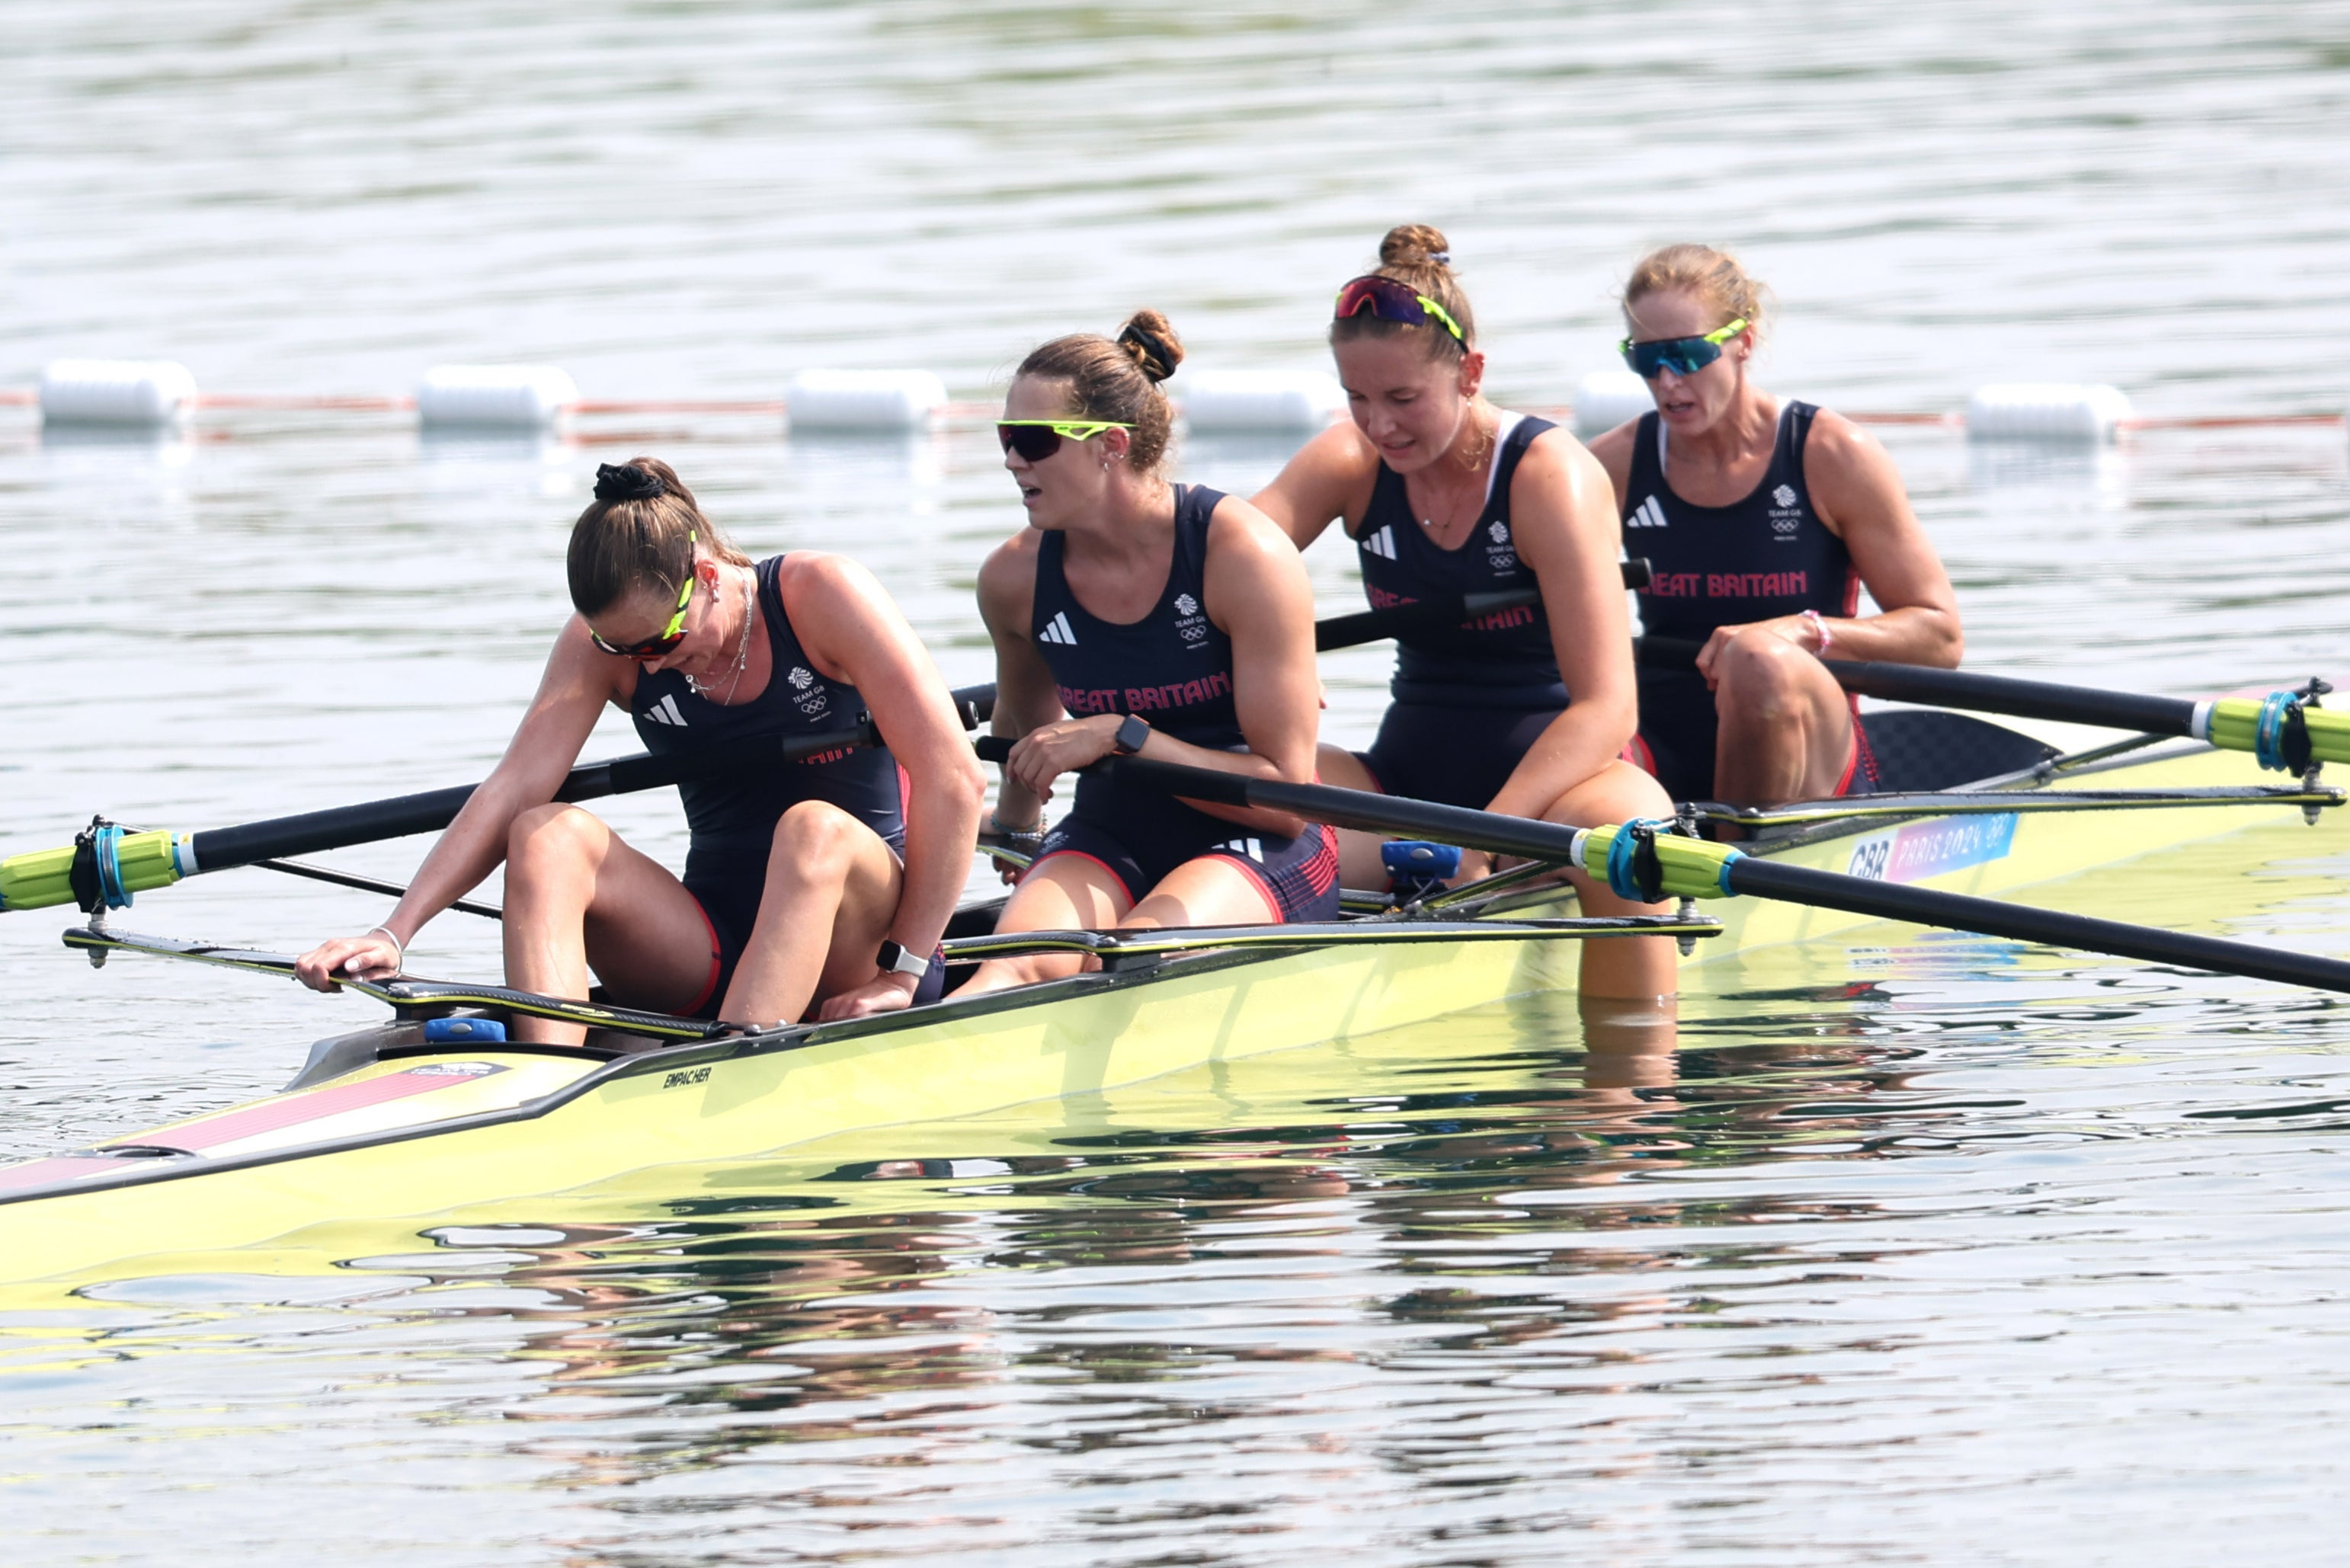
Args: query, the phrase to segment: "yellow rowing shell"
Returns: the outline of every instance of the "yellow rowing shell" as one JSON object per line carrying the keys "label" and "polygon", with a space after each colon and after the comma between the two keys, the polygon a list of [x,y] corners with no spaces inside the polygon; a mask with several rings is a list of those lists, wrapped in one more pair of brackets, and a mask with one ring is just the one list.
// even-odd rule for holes
{"label": "yellow rowing shell", "polygon": [[[315,1085],[132,1135],[85,1154],[0,1168],[0,1282],[66,1282],[184,1272],[197,1257],[258,1245],[333,1219],[337,1232],[414,1233],[442,1216],[485,1202],[571,1192],[620,1180],[642,1192],[662,1168],[744,1159],[867,1128],[932,1123],[1110,1090],[1191,1067],[1403,1028],[1510,995],[1573,990],[1578,952],[1572,942],[1494,941],[1200,954],[1139,973],[1095,975],[968,1002],[760,1041],[681,1046],[610,1063],[521,1049],[450,1047],[380,1062]],[[1916,818],[1787,849],[1789,862],[1895,877],[1956,891],[1993,895],[2130,863],[2130,877],[2102,879],[2101,912],[2185,929],[2220,913],[2208,876],[2162,903],[2159,852],[2259,827],[2264,853],[2336,854],[2345,844],[2338,824],[2302,828],[2297,806],[2234,806]],[[1748,898],[1712,905],[1726,927],[1688,962],[1685,992],[1766,983],[1773,958],[1865,927],[1864,918]],[[2100,774],[2100,787],[2167,788],[2246,783],[2243,758],[2201,750]],[[49,1184],[130,1168],[161,1177],[88,1190],[42,1191]],[[2252,888],[2240,858],[2230,880]],[[1567,898],[1539,912],[1572,913]]]}

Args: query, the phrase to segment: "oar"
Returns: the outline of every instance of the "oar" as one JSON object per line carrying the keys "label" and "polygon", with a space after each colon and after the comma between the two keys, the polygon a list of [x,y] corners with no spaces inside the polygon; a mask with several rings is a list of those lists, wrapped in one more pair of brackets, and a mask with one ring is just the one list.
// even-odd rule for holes
{"label": "oar", "polygon": [[[1332,826],[1418,837],[1579,867],[1640,901],[1746,894],[1869,917],[2350,993],[2350,962],[1793,866],[1641,825],[1576,829],[1534,820],[1329,786],[1274,781],[1128,756],[1094,764],[1124,781],[1194,800],[1286,813]],[[983,737],[982,757],[1002,760],[1009,742]]]}
{"label": "oar", "polygon": [[[188,833],[134,832],[98,820],[70,846],[21,854],[0,862],[0,911],[75,904],[86,909],[125,907],[134,893],[166,887],[186,877],[437,830],[449,825],[477,786],[468,784],[238,826]],[[571,769],[553,798],[572,803],[673,784],[745,766],[795,761],[844,748],[875,745],[879,735],[869,719],[842,730],[787,739],[763,736],[699,753],[661,755],[642,753]],[[990,684],[956,691],[952,696],[968,729],[993,711],[993,687]]]}
{"label": "oar", "polygon": [[[2302,774],[2314,763],[2350,763],[2350,711],[2324,711],[2316,700],[2332,688],[2315,680],[2300,691],[2277,691],[2268,697],[2196,700],[2129,693],[1980,673],[1886,662],[1826,659],[1822,662],[1843,688],[1856,694],[1960,710],[2084,724],[2205,741],[2217,747],[2253,753],[2264,768]],[[1702,645],[1680,639],[1645,638],[1637,648],[1639,660],[1652,667],[1679,668],[1693,660]]]}
{"label": "oar", "polygon": [[[88,909],[127,906],[132,894],[171,885],[187,876],[254,865],[357,886],[345,873],[276,865],[292,857],[440,830],[449,825],[477,786],[470,784],[191,834],[129,831],[98,820],[73,845],[21,854],[0,862],[0,911],[73,904]],[[792,741],[753,737],[730,747],[691,755],[635,754],[573,768],[554,798],[571,803],[660,787],[743,767],[876,743],[870,723]],[[1446,625],[1537,601],[1538,594],[1529,589],[1409,605],[1333,618],[1317,624],[1317,648],[1348,647],[1426,626]],[[995,687],[986,682],[952,693],[968,729],[992,713]],[[1627,587],[1648,582],[1648,561],[1637,558],[1621,564]],[[394,884],[380,884],[369,890],[401,892]]]}
{"label": "oar", "polygon": [[[1350,647],[1419,630],[1441,629],[1491,615],[1540,604],[1540,591],[1532,587],[1503,591],[1455,595],[1327,618],[1315,623],[1317,652]],[[1631,558],[1619,563],[1624,587],[1635,590],[1646,587],[1650,580],[1650,563],[1645,558]]]}

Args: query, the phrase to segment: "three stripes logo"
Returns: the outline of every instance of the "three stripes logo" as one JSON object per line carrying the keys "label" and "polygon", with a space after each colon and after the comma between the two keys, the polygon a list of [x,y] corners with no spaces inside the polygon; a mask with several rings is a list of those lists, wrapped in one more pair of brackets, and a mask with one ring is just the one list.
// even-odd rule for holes
{"label": "three stripes logo", "polygon": [[1240,837],[1219,844],[1214,848],[1225,853],[1245,857],[1260,864],[1263,863],[1263,843],[1260,837]]}
{"label": "three stripes logo", "polygon": [[1039,641],[1071,647],[1077,646],[1077,639],[1065,612],[1056,612],[1036,637]]}
{"label": "three stripes logo", "polygon": [[655,722],[672,727],[687,727],[687,722],[677,706],[674,693],[663,695],[660,701],[646,711],[646,716]]}
{"label": "three stripes logo", "polygon": [[1393,524],[1388,524],[1358,540],[1359,548],[1365,552],[1392,561],[1399,559]]}
{"label": "three stripes logo", "polygon": [[1668,525],[1666,515],[1657,497],[1652,493],[1626,519],[1626,526],[1631,528],[1662,528]]}

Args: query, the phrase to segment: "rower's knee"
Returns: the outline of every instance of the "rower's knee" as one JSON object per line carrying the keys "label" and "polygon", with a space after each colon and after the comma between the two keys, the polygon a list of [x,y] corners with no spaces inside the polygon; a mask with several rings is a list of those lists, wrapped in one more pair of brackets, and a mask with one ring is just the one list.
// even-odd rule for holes
{"label": "rower's knee", "polygon": [[527,809],[514,819],[507,836],[507,876],[510,880],[519,877],[525,879],[556,869],[574,866],[592,857],[603,826],[589,813],[577,806],[559,802]]}
{"label": "rower's knee", "polygon": [[860,836],[870,833],[856,817],[827,801],[800,801],[785,810],[773,833],[768,867],[771,875],[781,874],[810,881],[837,881],[846,877],[854,857]]}
{"label": "rower's knee", "polygon": [[1717,706],[1722,711],[1747,714],[1763,722],[1775,722],[1793,715],[1803,704],[1811,671],[1818,663],[1801,649],[1769,632],[1752,628],[1731,640],[1719,657]]}

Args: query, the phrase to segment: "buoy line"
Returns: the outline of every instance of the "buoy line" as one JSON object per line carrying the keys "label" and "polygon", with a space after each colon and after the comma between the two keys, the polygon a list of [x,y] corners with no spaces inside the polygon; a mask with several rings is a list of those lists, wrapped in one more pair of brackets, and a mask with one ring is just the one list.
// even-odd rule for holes
{"label": "buoy line", "polygon": [[[888,432],[983,423],[995,414],[994,403],[951,400],[940,376],[920,370],[809,369],[795,376],[780,397],[759,399],[587,399],[566,371],[552,366],[442,366],[428,372],[413,395],[203,393],[188,369],[173,361],[62,360],[52,362],[36,388],[0,389],[0,406],[35,408],[45,426],[167,431],[205,413],[331,412],[411,415],[431,431],[523,433],[564,429],[573,419],[645,415],[777,420],[796,432]],[[1998,383],[1976,389],[1964,411],[1838,410],[1857,424],[1944,429],[1977,440],[2098,445],[2138,431],[2346,428],[2345,412],[2140,417],[2120,389],[2102,384]],[[1194,433],[1305,432],[1345,416],[1346,396],[1335,379],[1324,372],[1189,371],[1179,408]],[[1539,410],[1590,436],[1647,412],[1653,405],[1646,383],[1627,371],[1608,370],[1584,377],[1566,405]]]}

